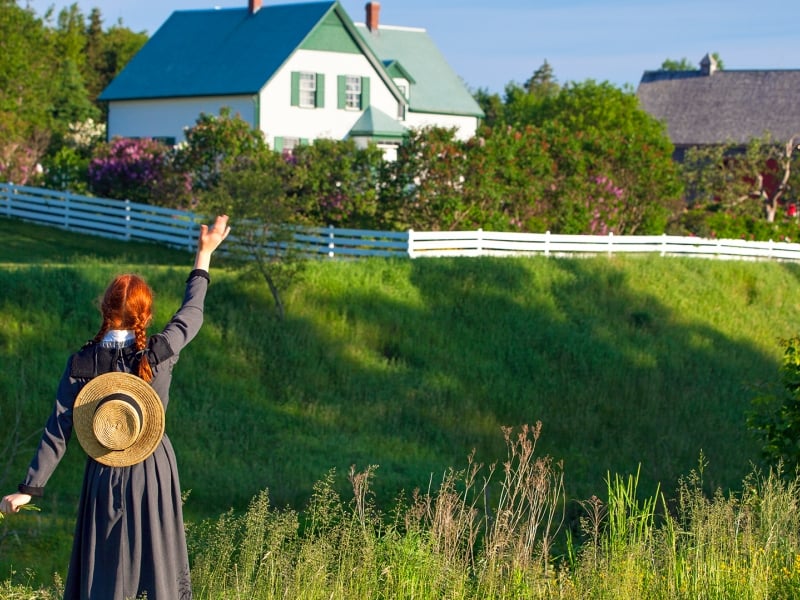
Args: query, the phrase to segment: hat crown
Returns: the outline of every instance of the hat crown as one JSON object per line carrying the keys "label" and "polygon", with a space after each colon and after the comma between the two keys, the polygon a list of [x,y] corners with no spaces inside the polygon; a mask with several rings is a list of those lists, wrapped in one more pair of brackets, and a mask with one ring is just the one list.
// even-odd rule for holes
{"label": "hat crown", "polygon": [[73,426],[82,447],[91,458],[103,464],[114,467],[131,466],[144,460],[153,453],[164,435],[165,417],[163,403],[151,385],[133,374],[121,372],[109,372],[97,376],[86,383],[76,396],[73,408]]}
{"label": "hat crown", "polygon": [[110,450],[126,450],[138,439],[142,426],[141,412],[130,397],[111,397],[100,404],[93,415],[92,428],[97,440],[101,445]]}

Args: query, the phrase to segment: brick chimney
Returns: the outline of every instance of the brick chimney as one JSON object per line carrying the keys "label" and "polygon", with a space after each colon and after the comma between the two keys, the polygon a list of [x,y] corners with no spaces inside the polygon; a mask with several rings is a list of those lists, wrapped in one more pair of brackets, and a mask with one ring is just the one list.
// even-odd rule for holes
{"label": "brick chimney", "polygon": [[262,6],[262,0],[248,0],[248,4],[249,14],[254,14],[260,10]]}
{"label": "brick chimney", "polygon": [[366,27],[372,32],[378,31],[379,23],[380,2],[371,1],[366,4]]}

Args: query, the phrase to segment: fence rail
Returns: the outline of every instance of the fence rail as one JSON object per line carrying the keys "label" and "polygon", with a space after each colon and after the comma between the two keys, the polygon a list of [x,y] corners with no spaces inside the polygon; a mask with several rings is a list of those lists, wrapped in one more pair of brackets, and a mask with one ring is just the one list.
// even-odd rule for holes
{"label": "fence rail", "polygon": [[[394,232],[326,227],[310,227],[297,230],[293,240],[299,250],[307,256],[321,258],[395,257],[492,256],[525,255],[560,256],[636,253],[657,253],[663,256],[695,256],[725,259],[774,260],[800,261],[800,243],[711,239],[683,236],[562,235],[558,234],[473,231]],[[191,251],[195,248],[198,225],[204,218],[192,212],[168,209],[134,202],[95,198],[37,188],[0,183],[0,215],[53,226],[76,232],[124,240],[151,241]]]}

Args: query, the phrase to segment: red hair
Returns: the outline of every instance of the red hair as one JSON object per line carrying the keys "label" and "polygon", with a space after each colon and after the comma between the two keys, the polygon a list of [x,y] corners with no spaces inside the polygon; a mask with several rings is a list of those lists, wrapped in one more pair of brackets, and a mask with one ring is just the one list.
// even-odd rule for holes
{"label": "red hair", "polygon": [[[132,330],[135,335],[135,343],[137,350],[141,351],[145,349],[147,344],[147,328],[152,319],[153,294],[151,289],[144,280],[134,274],[124,274],[116,277],[107,288],[103,297],[100,308],[103,323],[93,341],[100,342],[108,330],[121,329]],[[138,371],[138,376],[148,382],[152,381],[152,371],[146,353],[141,353]]]}

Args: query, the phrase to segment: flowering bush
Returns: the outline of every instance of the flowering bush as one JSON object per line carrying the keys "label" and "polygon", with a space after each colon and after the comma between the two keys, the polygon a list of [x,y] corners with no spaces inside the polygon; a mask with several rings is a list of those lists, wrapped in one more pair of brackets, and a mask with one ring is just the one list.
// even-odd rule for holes
{"label": "flowering bush", "polygon": [[106,125],[90,118],[83,121],[69,124],[68,129],[64,137],[65,145],[83,152],[90,151],[104,140],[106,135]]}
{"label": "flowering bush", "polygon": [[40,153],[29,147],[21,146],[16,146],[12,144],[11,147],[4,148],[2,154],[0,154],[0,181],[8,182],[12,182],[19,185],[31,185],[35,184],[42,174],[42,167],[38,160]]}
{"label": "flowering bush", "polygon": [[587,206],[591,215],[588,234],[604,235],[613,232],[618,221],[620,213],[624,208],[625,190],[618,186],[609,178],[605,176],[596,176],[592,180],[595,186],[594,193],[587,197]]}
{"label": "flowering bush", "polygon": [[142,202],[149,202],[165,178],[169,160],[169,148],[163,144],[151,139],[116,138],[109,144],[101,146],[100,150],[89,164],[89,185],[92,192],[98,196]]}

